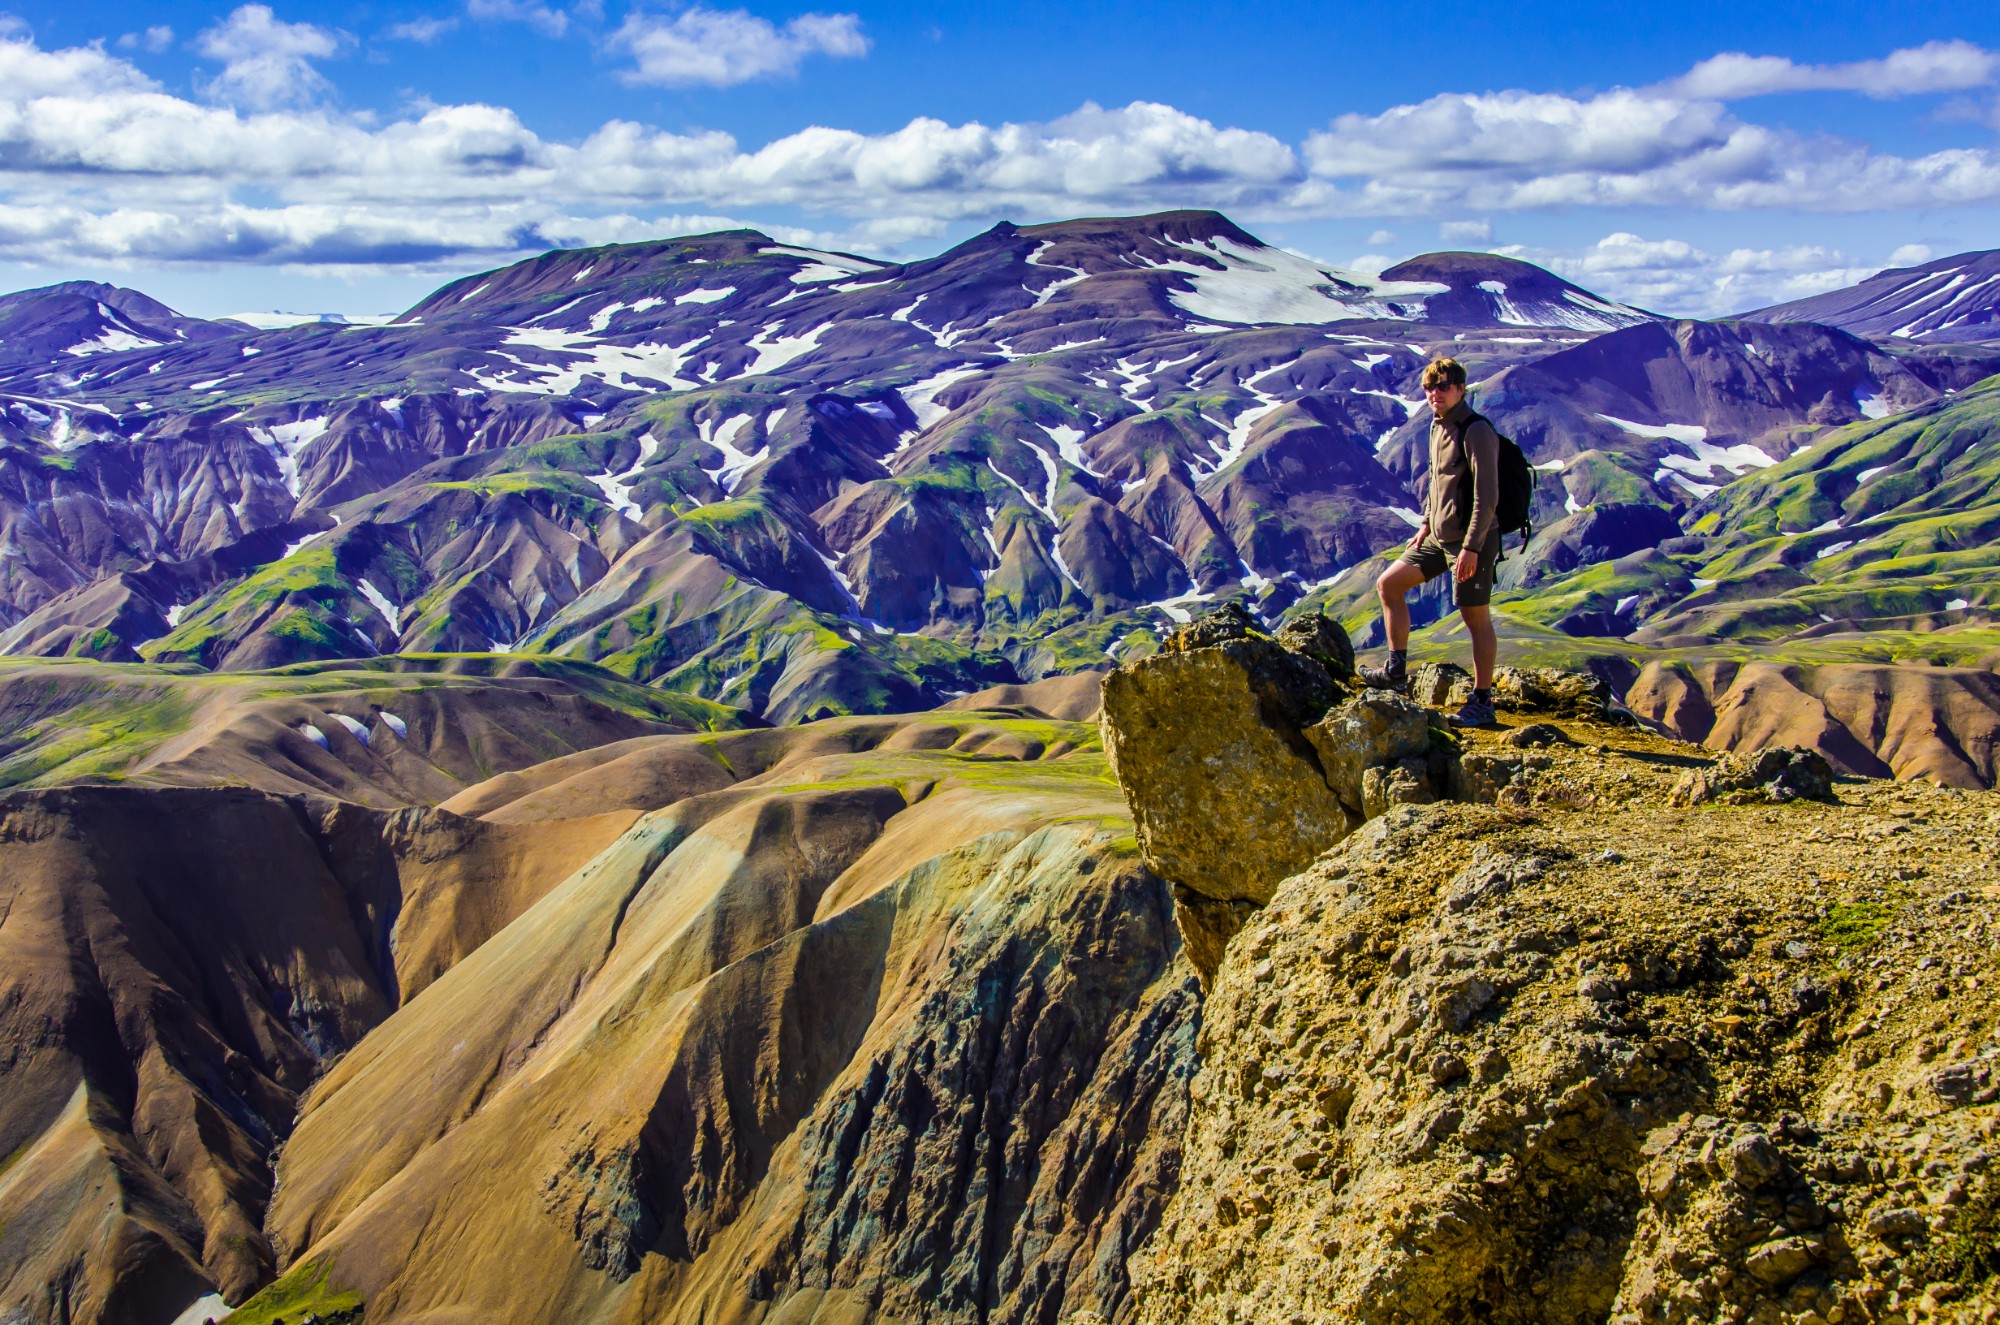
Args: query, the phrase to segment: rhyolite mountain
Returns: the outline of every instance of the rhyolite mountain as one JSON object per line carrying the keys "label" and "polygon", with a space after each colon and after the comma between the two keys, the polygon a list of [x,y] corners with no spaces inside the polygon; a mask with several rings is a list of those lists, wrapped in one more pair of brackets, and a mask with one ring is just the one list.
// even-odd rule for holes
{"label": "rhyolite mountain", "polygon": [[1744,317],[1763,321],[1823,323],[1877,338],[1905,338],[1923,341],[2000,342],[2000,250],[1986,250],[1941,258],[1911,267],[1885,270],[1855,285],[1746,313]]}
{"label": "rhyolite mountain", "polygon": [[[387,325],[304,324],[267,330],[178,319],[124,296],[87,299],[147,343],[77,355],[88,325],[0,356],[0,650],[236,670],[370,656],[502,651],[598,662],[636,681],[688,691],[772,720],[922,707],[949,694],[1139,656],[1197,603],[1239,598],[1269,618],[1320,603],[1364,626],[1366,578],[1416,525],[1428,418],[1416,380],[1429,355],[1448,350],[1472,367],[1476,399],[1541,470],[1529,567],[1510,572],[1527,616],[1623,657],[1643,626],[1685,615],[1710,538],[1726,538],[1729,484],[1804,455],[1830,433],[1945,403],[2000,367],[2000,348],[1870,339],[1816,323],[1672,321],[1602,299],[1534,266],[1493,254],[1433,253],[1373,275],[1331,268],[1264,244],[1214,212],[996,227],[934,258],[896,264],[784,245],[749,230],[550,254],[450,283]],[[1575,597],[1571,581],[1659,539],[1669,523],[1693,543],[1635,592],[1551,618],[1536,605]],[[79,304],[73,286],[11,298],[23,325]],[[1867,630],[1881,604],[1855,596],[1826,605],[1836,629]],[[1983,622],[1983,592],[1954,581],[1933,606],[1962,598]],[[1721,639],[1743,633],[1734,618],[1707,617]],[[1921,494],[1896,520],[1937,514]]]}

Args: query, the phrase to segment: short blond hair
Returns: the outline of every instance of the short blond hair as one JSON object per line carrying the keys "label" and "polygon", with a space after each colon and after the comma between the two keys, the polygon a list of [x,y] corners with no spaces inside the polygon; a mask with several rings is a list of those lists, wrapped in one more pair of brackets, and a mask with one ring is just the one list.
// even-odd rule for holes
{"label": "short blond hair", "polygon": [[1423,372],[1422,385],[1425,390],[1454,386],[1463,387],[1467,381],[1466,371],[1458,361],[1449,357],[1441,357],[1431,361]]}

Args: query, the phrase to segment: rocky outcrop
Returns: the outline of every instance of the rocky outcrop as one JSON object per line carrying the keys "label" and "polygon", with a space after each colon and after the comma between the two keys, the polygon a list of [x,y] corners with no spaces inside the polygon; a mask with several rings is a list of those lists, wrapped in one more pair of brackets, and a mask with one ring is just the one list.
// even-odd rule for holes
{"label": "rocky outcrop", "polygon": [[[1282,885],[1228,947],[1207,1001],[1180,1187],[1156,1237],[1133,1261],[1142,1322],[1277,1320],[1599,1322],[1988,1320],[2000,1305],[1991,1232],[1999,1191],[1987,1170],[2000,1047],[1990,1031],[1996,963],[1984,860],[2000,837],[2000,801],[1886,784],[1842,784],[1838,804],[1800,800],[1779,810],[1667,804],[1678,766],[1707,760],[1634,728],[1561,720],[1566,740],[1537,754],[1513,806],[1398,806]],[[1499,741],[1480,733],[1466,758]]]}
{"label": "rocky outcrop", "polygon": [[1461,790],[1452,753],[1425,709],[1385,690],[1351,693],[1334,680],[1352,676],[1352,647],[1338,623],[1313,613],[1273,638],[1237,607],[1209,614],[1169,636],[1159,654],[1110,672],[1103,680],[1101,725],[1107,758],[1124,789],[1146,864],[1174,885],[1178,923],[1197,971],[1211,973],[1227,940],[1282,880],[1393,803],[1428,803]]}

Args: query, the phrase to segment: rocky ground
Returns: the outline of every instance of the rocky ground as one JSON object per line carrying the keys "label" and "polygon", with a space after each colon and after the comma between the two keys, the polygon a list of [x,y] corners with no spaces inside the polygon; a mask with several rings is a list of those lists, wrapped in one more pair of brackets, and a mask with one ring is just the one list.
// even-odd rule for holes
{"label": "rocky ground", "polygon": [[1989,1166],[2000,1119],[1994,908],[1999,899],[2000,795],[1841,778],[1826,802],[1740,791],[1681,807],[1714,756],[1624,723],[1516,712],[1465,741],[1461,764],[1486,770],[1484,804],[1397,805],[1276,888],[1224,950],[1208,994],[1180,1189],[1156,1238],[1133,1262],[1142,1321],[1869,1322],[2000,1319],[2000,1186]]}

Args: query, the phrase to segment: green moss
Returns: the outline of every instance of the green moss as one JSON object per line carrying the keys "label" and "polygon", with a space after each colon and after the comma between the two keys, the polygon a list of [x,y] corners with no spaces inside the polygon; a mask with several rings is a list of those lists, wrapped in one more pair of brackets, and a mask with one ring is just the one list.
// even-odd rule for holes
{"label": "green moss", "polygon": [[736,525],[763,521],[770,514],[764,506],[750,499],[732,499],[690,508],[677,513],[681,520],[719,530]]}
{"label": "green moss", "polygon": [[322,615],[306,609],[296,608],[286,612],[273,622],[269,629],[273,636],[328,650],[339,650],[344,644],[342,637]]}
{"label": "green moss", "polygon": [[1857,951],[1872,946],[1893,917],[1893,911],[1886,905],[1875,902],[1856,902],[1837,905],[1818,923],[1817,932],[1822,941],[1844,953]]}
{"label": "green moss", "polygon": [[1955,1283],[1969,1289],[1981,1288],[2000,1277],[2000,1186],[1990,1174],[1981,1176],[1967,1203],[1948,1210],[1944,1229],[1912,1260],[1915,1283]]}
{"label": "green moss", "polygon": [[338,1288],[332,1280],[329,1262],[322,1260],[301,1264],[251,1298],[229,1316],[232,1325],[274,1325],[279,1320],[296,1325],[309,1314],[316,1315],[323,1325],[357,1325],[365,1319],[364,1300],[358,1292]]}
{"label": "green moss", "polygon": [[11,731],[0,732],[9,753],[0,760],[0,787],[69,783],[114,777],[136,760],[188,728],[195,707],[184,695],[168,692],[148,697],[120,695],[72,706]]}

